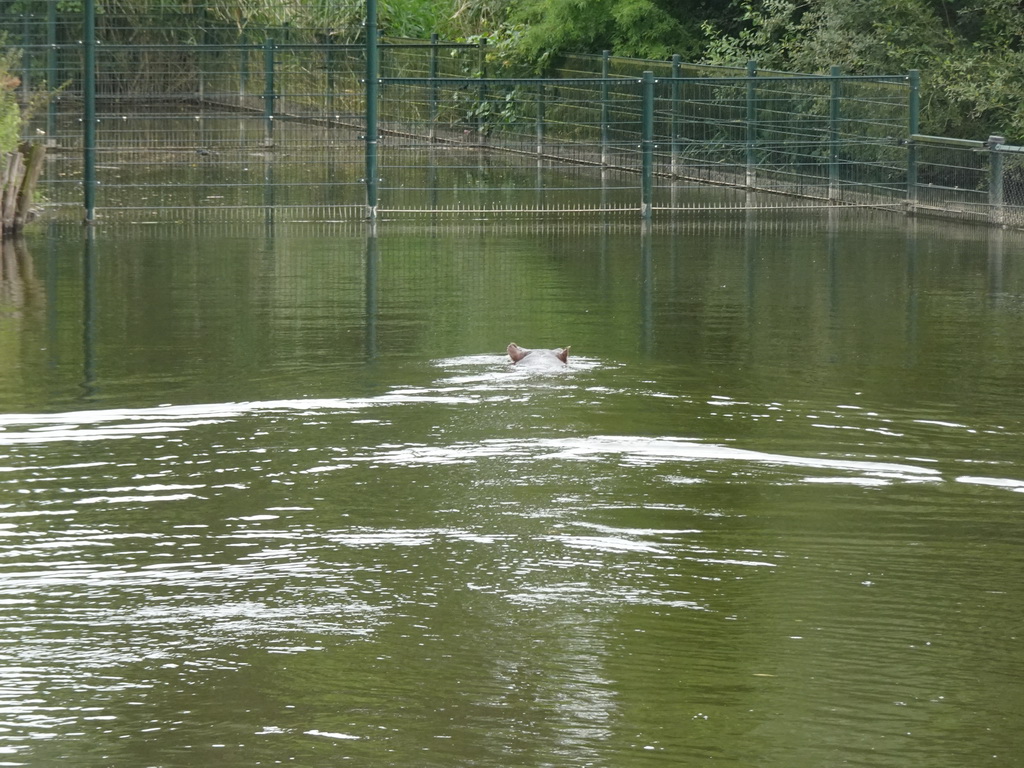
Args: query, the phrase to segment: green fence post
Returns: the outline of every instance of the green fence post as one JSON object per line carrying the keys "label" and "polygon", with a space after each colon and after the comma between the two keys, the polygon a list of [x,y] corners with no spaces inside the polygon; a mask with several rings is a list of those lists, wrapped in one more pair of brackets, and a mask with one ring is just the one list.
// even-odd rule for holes
{"label": "green fence post", "polygon": [[379,64],[377,17],[377,0],[366,0],[366,79],[365,92],[366,104],[365,108],[366,116],[365,155],[366,173],[367,217],[371,220],[376,220],[378,204],[378,130]]}
{"label": "green fence post", "polygon": [[438,114],[438,89],[436,80],[438,72],[438,42],[439,38],[437,33],[432,33],[430,39],[430,48],[429,69],[428,73],[429,81],[429,139],[432,143],[436,141],[436,125]]}
{"label": "green fence post", "polygon": [[838,199],[839,185],[839,124],[841,113],[842,83],[841,78],[842,71],[841,67],[833,65],[830,69],[829,133],[828,164],[828,197],[830,201]]}
{"label": "green fence post", "polygon": [[755,188],[756,180],[756,166],[757,162],[756,151],[757,129],[757,90],[756,86],[757,70],[757,61],[748,61],[746,68],[747,87],[746,92],[746,134],[745,145],[746,177],[745,186],[749,189]]}
{"label": "green fence post", "polygon": [[536,152],[538,156],[543,155],[544,149],[545,113],[545,87],[543,83],[539,83],[536,98]]}
{"label": "green fence post", "polygon": [[57,21],[57,2],[51,0],[47,5],[47,69],[46,84],[47,90],[50,95],[47,101],[47,120],[46,125],[47,145],[51,147],[56,146],[57,118],[57,103],[54,97],[59,84],[58,76]]}
{"label": "green fence post", "polygon": [[95,19],[95,0],[85,0],[83,7],[83,46],[84,50],[83,75],[83,96],[84,100],[83,121],[83,196],[84,222],[90,224],[95,220],[96,174],[96,46]]}
{"label": "green fence post", "polygon": [[989,221],[994,224],[1004,224],[1003,154],[998,150],[1005,142],[1004,136],[990,135],[986,143],[989,153],[990,162],[989,167]]}
{"label": "green fence post", "polygon": [[208,32],[208,24],[206,18],[206,6],[201,4],[197,10],[199,29],[200,33],[199,38],[199,43],[194,54],[197,70],[197,100],[201,106],[205,98],[205,69],[207,57],[206,52],[209,39]]}
{"label": "green fence post", "polygon": [[672,176],[676,177],[678,173],[679,137],[679,113],[681,104],[680,91],[681,56],[675,53],[672,57],[672,80],[670,108],[671,112],[671,160],[670,167]]}
{"label": "green fence post", "polygon": [[274,143],[273,132],[273,125],[275,106],[275,84],[274,80],[275,56],[275,44],[273,38],[268,38],[264,43],[263,49],[264,55],[264,108],[265,130],[264,147],[272,147]]}
{"label": "green fence post", "polygon": [[481,38],[478,49],[478,76],[480,82],[478,94],[478,105],[476,119],[477,143],[483,144],[485,139],[485,110],[484,106],[487,102],[486,65],[486,54],[487,38]]}
{"label": "green fence post", "polygon": [[611,54],[609,50],[604,50],[602,54],[601,108],[601,164],[606,167],[609,163],[609,152],[610,132],[609,128],[610,106],[609,102],[610,80],[610,60]]}
{"label": "green fence post", "polygon": [[31,93],[32,83],[32,48],[31,19],[30,14],[26,11],[22,11],[22,60],[21,83],[23,99],[27,103]]}
{"label": "green fence post", "polygon": [[239,31],[240,55],[239,84],[238,90],[239,94],[240,103],[246,92],[249,78],[249,60],[250,52],[245,29]]}
{"label": "green fence post", "polygon": [[652,219],[653,186],[653,155],[654,133],[654,89],[655,79],[652,71],[644,71],[642,77],[642,111],[641,144],[642,167],[641,174],[641,218],[646,221]]}
{"label": "green fence post", "polygon": [[915,211],[918,197],[918,169],[917,146],[913,137],[919,133],[920,101],[920,70],[911,70],[908,74],[908,81],[910,86],[909,101],[909,137],[907,159],[907,204],[908,212],[912,213]]}
{"label": "green fence post", "polygon": [[324,36],[324,56],[325,78],[326,100],[325,105],[326,123],[329,127],[334,119],[336,94],[335,71],[334,42],[333,35],[328,31]]}

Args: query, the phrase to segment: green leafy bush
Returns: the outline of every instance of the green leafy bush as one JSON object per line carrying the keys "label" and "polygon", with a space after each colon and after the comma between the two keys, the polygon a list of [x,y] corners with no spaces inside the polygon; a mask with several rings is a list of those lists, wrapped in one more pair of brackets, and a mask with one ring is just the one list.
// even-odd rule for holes
{"label": "green leafy bush", "polygon": [[[15,92],[20,83],[19,78],[12,73],[12,65],[16,52],[11,49],[6,49],[0,55],[0,155],[9,152],[17,148],[19,140],[21,124],[21,113],[16,99]],[[0,39],[0,47],[4,41]]]}

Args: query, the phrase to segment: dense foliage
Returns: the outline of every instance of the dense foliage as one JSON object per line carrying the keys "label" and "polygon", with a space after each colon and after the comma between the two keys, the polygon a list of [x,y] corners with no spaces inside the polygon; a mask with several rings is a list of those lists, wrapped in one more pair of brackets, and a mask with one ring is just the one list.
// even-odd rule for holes
{"label": "dense foliage", "polygon": [[[454,0],[459,7],[452,19],[479,19],[478,31],[499,39],[507,36],[522,59],[534,62],[556,61],[560,53],[611,50],[618,55],[663,58],[677,52],[686,60],[738,65],[754,59],[763,68],[823,74],[834,64],[853,74],[899,74],[915,68],[921,70],[923,95],[922,130],[931,134],[978,138],[997,132],[1020,144],[1024,139],[1024,13],[1018,0],[734,0],[728,3],[711,0],[513,0],[500,13],[494,0]],[[445,24],[440,31],[458,34],[466,29]]]}
{"label": "dense foliage", "polygon": [[1024,105],[1019,94],[1024,82],[1024,12],[1017,0],[837,0],[741,0],[739,28],[725,29],[706,24],[705,59],[729,64],[755,58],[762,67],[820,73],[834,63],[855,74],[901,73],[911,69],[921,70],[924,101],[923,128],[927,133],[984,139],[990,133],[1004,133],[1018,142],[1024,141]]}
{"label": "dense foliage", "polygon": [[[1024,143],[1024,11],[1019,0],[378,0],[379,28],[389,36],[424,37],[434,32],[447,39],[489,39],[493,58],[508,69],[538,71],[557,63],[562,54],[610,50],[617,55],[661,59],[680,53],[684,60],[737,65],[755,59],[762,68],[820,73],[836,65],[853,74],[899,74],[911,69],[921,69],[923,93],[922,129],[927,133],[974,138],[1000,132],[1016,143]],[[339,41],[356,41],[364,28],[365,0],[96,0],[101,29],[118,40],[139,42],[241,36],[256,28],[312,29]],[[61,13],[77,15],[81,0],[58,0]],[[0,10],[17,15],[24,0],[0,0]],[[0,128],[12,109],[0,86]]]}
{"label": "dense foliage", "polygon": [[[21,114],[15,95],[15,90],[20,84],[20,80],[13,72],[14,51],[9,48],[0,52],[0,156],[15,149],[19,140]],[[3,46],[3,39],[0,35],[0,46]]]}

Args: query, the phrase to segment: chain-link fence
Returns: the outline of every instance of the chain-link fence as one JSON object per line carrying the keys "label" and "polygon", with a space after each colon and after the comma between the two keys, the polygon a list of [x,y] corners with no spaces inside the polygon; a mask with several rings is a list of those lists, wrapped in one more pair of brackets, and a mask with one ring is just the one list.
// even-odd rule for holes
{"label": "chain-link fence", "polygon": [[[584,214],[661,215],[694,209],[850,205],[917,210],[1022,226],[1018,156],[1007,145],[947,146],[916,135],[916,81],[912,74],[891,76],[801,75],[733,68],[599,56],[569,56],[546,77],[511,77],[487,45],[418,40],[384,40],[378,45],[379,77],[367,80],[367,46],[352,33],[254,24],[237,15],[179,4],[134,20],[108,9],[96,17],[95,46],[86,45],[81,10],[62,10],[55,0],[22,0],[22,12],[3,21],[7,41],[21,50],[21,97],[30,114],[27,136],[47,143],[50,156],[40,184],[52,210],[80,216],[87,187],[99,216],[129,215],[140,221],[243,215],[324,220],[420,214]],[[96,74],[89,88],[90,61]]]}

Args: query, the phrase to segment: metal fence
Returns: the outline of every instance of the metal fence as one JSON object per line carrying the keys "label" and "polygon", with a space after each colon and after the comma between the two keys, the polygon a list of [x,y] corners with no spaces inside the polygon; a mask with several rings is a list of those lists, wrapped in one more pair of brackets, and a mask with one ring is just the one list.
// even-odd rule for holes
{"label": "metal fence", "polygon": [[40,185],[53,212],[78,217],[90,204],[99,216],[159,220],[251,215],[323,220],[409,215],[614,215],[651,217],[701,209],[851,205],[901,209],[1024,227],[1019,149],[1000,142],[951,143],[918,135],[915,73],[894,76],[804,75],[688,64],[597,56],[570,56],[549,77],[507,77],[484,46],[421,40],[386,40],[371,48],[325,31],[232,26],[197,17],[192,28],[165,28],[158,17],[139,35],[112,13],[101,17],[90,36],[79,12],[61,12],[55,0],[24,0],[21,18],[5,20],[7,42],[21,48],[23,102],[34,105],[27,136],[48,143],[49,159]]}
{"label": "metal fence", "polygon": [[985,141],[915,135],[910,138],[912,150],[910,189],[912,195],[911,206],[916,212],[1017,228],[1024,228],[1024,147],[1008,145],[1001,136],[991,136]]}

